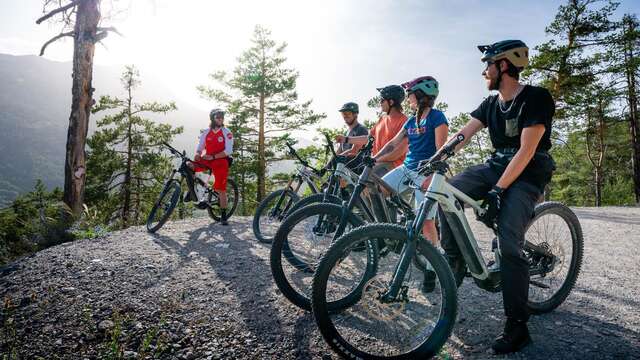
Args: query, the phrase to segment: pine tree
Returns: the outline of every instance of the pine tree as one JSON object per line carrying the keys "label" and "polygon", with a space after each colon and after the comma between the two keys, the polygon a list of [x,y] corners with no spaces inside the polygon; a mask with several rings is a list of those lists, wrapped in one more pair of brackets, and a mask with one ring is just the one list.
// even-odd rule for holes
{"label": "pine tree", "polygon": [[108,96],[101,97],[93,112],[110,112],[97,122],[98,130],[88,141],[90,149],[89,159],[88,200],[101,209],[107,223],[113,222],[122,227],[140,223],[146,210],[158,194],[159,187],[171,165],[170,160],[162,154],[160,144],[164,142],[170,142],[173,137],[183,131],[182,127],[175,128],[170,125],[157,123],[142,117],[143,113],[160,113],[165,114],[176,109],[175,103],[161,104],[156,102],[140,103],[134,102],[133,92],[140,83],[138,70],[133,66],[127,66],[121,79],[126,95],[124,99]]}
{"label": "pine tree", "polygon": [[[202,95],[225,105],[230,116],[242,120],[243,144],[236,147],[236,152],[243,152],[256,157],[255,164],[253,159],[249,160],[250,166],[243,168],[234,166],[233,172],[248,171],[243,177],[256,176],[256,202],[261,201],[265,196],[267,185],[267,171],[269,164],[276,160],[277,156],[274,149],[278,148],[288,133],[316,123],[326,115],[314,113],[310,108],[311,101],[299,102],[296,85],[299,74],[294,70],[285,66],[286,58],[284,54],[286,43],[278,44],[270,38],[272,32],[260,26],[256,26],[251,42],[252,46],[238,58],[238,64],[231,74],[221,72],[213,73],[210,77],[224,89],[203,86],[197,87]],[[246,197],[246,191],[241,195]]]}

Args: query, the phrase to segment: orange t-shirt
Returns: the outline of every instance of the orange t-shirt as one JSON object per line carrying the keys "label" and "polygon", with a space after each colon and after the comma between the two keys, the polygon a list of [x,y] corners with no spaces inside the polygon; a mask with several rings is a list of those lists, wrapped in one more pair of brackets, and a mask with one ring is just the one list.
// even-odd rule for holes
{"label": "orange t-shirt", "polygon": [[[398,132],[402,130],[403,126],[407,120],[407,116],[401,113],[396,113],[393,115],[383,115],[370,131],[370,133],[375,139],[372,151],[374,155],[381,150],[383,146],[396,136]],[[408,150],[408,142],[403,142],[404,150],[399,158],[393,161],[394,168],[402,164]]]}

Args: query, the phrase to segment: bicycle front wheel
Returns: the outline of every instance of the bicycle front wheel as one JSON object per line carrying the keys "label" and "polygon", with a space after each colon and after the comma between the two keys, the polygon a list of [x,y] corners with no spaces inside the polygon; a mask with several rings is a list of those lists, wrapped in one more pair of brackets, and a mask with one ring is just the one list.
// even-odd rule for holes
{"label": "bicycle front wheel", "polygon": [[279,189],[266,196],[259,204],[254,215],[252,226],[254,234],[259,241],[265,243],[271,243],[276,232],[287,213],[295,203],[299,201],[299,196],[289,189]]}
{"label": "bicycle front wheel", "polygon": [[[383,359],[404,359],[425,358],[435,355],[448,339],[454,326],[457,310],[456,286],[449,266],[438,250],[425,240],[420,238],[415,257],[406,273],[397,296],[390,298],[386,296],[396,267],[400,260],[400,253],[392,251],[378,257],[376,273],[362,285],[359,279],[365,265],[360,259],[359,244],[375,239],[379,241],[405,243],[407,239],[406,229],[398,225],[386,224],[372,224],[360,227],[344,235],[333,244],[322,259],[314,276],[312,291],[312,306],[315,319],[321,333],[327,343],[343,358]],[[331,302],[344,297],[345,293],[358,290],[359,296],[346,308],[338,308]],[[420,264],[430,264],[430,268]]]}
{"label": "bicycle front wheel", "polygon": [[[276,284],[285,297],[295,305],[305,310],[311,310],[311,284],[313,274],[321,257],[332,243],[341,218],[342,207],[334,204],[321,203],[309,205],[292,213],[283,221],[274,238],[270,254],[270,264],[273,277]],[[363,246],[362,251],[362,260],[374,267],[377,249],[368,250]],[[362,224],[363,221],[350,213],[345,220],[345,232]]]}
{"label": "bicycle front wheel", "polygon": [[150,211],[146,224],[148,232],[154,233],[162,227],[170,217],[180,198],[181,194],[181,189],[177,180],[170,180],[163,189],[158,199]]}

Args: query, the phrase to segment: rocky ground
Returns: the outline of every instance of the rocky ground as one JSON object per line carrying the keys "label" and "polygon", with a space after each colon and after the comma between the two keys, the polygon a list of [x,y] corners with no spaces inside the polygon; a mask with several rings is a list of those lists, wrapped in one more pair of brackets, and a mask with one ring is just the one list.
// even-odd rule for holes
{"label": "rocky ground", "polygon": [[[206,218],[169,223],[153,236],[138,228],[115,232],[104,238],[78,241],[51,248],[16,262],[0,270],[0,295],[4,300],[1,314],[0,351],[4,358],[45,359],[143,358],[188,359],[276,359],[337,358],[317,331],[311,315],[291,305],[277,291],[271,277],[268,260],[269,246],[256,242],[250,229],[251,218],[234,217],[229,228],[213,224]],[[498,357],[491,355],[490,344],[503,325],[501,295],[481,291],[468,278],[459,290],[460,311],[454,334],[441,354],[441,358],[575,359],[640,358],[640,208],[577,208],[585,235],[585,261],[576,288],[564,304],[553,313],[532,318],[530,327],[534,343],[517,355]]]}

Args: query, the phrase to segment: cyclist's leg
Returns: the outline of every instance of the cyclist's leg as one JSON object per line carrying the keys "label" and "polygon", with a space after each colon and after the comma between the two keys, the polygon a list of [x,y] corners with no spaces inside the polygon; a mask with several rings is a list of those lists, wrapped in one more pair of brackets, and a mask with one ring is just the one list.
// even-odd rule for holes
{"label": "cyclist's leg", "polygon": [[407,184],[408,179],[407,175],[407,171],[408,171],[404,165],[400,165],[392,170],[382,177],[382,180],[391,188],[395,191],[400,194],[410,189]]}
{"label": "cyclist's leg", "polygon": [[223,159],[216,159],[215,163],[212,166],[212,170],[214,177],[213,190],[217,192],[219,196],[221,209],[227,209],[227,196],[226,192],[227,180],[229,172],[229,168],[227,158]]}
{"label": "cyclist's leg", "polygon": [[[422,231],[425,238],[430,240],[434,246],[439,246],[439,235],[435,224],[435,220],[425,220],[423,223]],[[415,192],[416,203],[419,204],[424,200],[424,191],[427,189],[431,182],[431,177],[427,178],[414,172],[414,179],[413,177],[414,184],[421,187],[423,189],[416,189]],[[430,210],[430,211],[427,217],[430,218],[434,218],[437,210],[437,205]]]}
{"label": "cyclist's leg", "polygon": [[380,177],[382,177],[386,175],[389,171],[393,170],[393,164],[389,162],[379,162],[373,167],[372,172]]}
{"label": "cyclist's leg", "polygon": [[501,263],[500,261],[504,306],[506,317],[519,321],[527,321],[528,317],[527,304],[528,295],[529,275],[528,263],[523,253],[524,237],[527,226],[532,218],[536,202],[540,194],[539,188],[532,184],[522,181],[515,181],[505,192],[501,200],[501,208],[497,219],[498,229],[498,242],[501,255]]}
{"label": "cyclist's leg", "polygon": [[[467,168],[462,172],[451,178],[448,182],[455,187],[467,195],[476,200],[483,198],[498,180],[498,174],[493,171],[487,164],[482,164]],[[439,209],[441,244],[448,256],[455,257],[460,257],[460,251],[449,226],[445,215],[442,209]]]}

